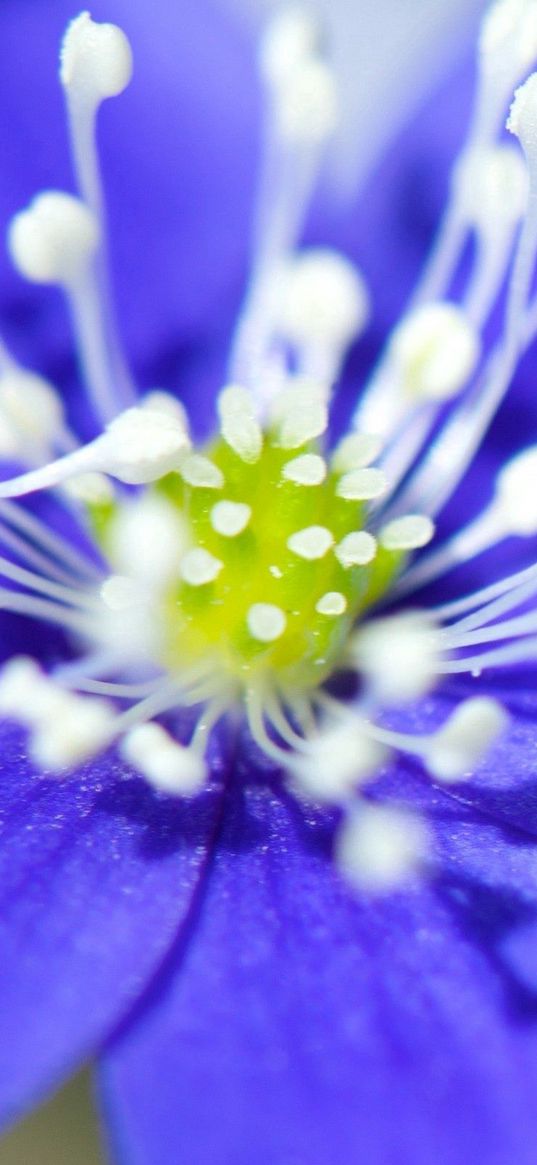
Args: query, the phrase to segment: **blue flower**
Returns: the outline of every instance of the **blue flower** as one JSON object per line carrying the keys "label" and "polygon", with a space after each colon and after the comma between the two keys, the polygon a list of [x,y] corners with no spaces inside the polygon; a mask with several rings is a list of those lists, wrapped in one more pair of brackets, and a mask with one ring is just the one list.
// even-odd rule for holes
{"label": "blue flower", "polygon": [[[127,268],[150,280],[151,327],[128,301],[121,303],[144,382],[178,383],[191,420],[162,389],[134,397],[108,302],[108,260],[91,137],[94,108],[127,85],[131,65],[129,44],[118,28],[79,17],[66,33],[61,64],[82,198],[49,189],[11,219],[8,248],[19,271],[37,284],[60,283],[73,311],[87,396],[82,402],[52,299],[25,298],[10,281],[7,326],[21,361],[39,346],[46,371],[65,385],[67,415],[51,383],[0,351],[0,433],[4,457],[21,462],[0,486],[0,531],[5,666],[0,678],[3,715],[0,1104],[6,1120],[14,1118],[98,1048],[101,1092],[117,1161],[321,1165],[338,1157],[407,1165],[436,1158],[442,1165],[532,1163],[536,1043],[534,695],[523,669],[535,657],[534,566],[523,569],[537,526],[531,399],[515,387],[515,416],[506,408],[479,458],[472,456],[533,332],[535,75],[518,90],[508,125],[523,147],[497,139],[509,99],[537,55],[534,0],[498,0],[481,32],[477,111],[454,178],[446,220],[412,304],[395,328],[350,420],[356,397],[352,360],[335,409],[335,453],[323,445],[328,397],[350,339],[366,325],[370,299],[361,277],[339,251],[322,246],[299,249],[292,223],[339,113],[334,74],[312,15],[292,10],[268,26],[261,54],[271,133],[254,271],[231,350],[231,384],[217,394],[218,432],[208,402],[221,384],[224,344],[238,306],[249,168],[232,135],[254,139],[254,118],[246,107],[221,136],[219,210],[194,232],[190,197],[183,188],[185,224],[161,205],[159,144],[142,139],[140,176],[158,187],[159,207]],[[220,49],[193,20],[191,62],[212,83]],[[178,338],[154,361],[172,331],[173,283],[186,287]],[[172,229],[184,233],[185,271],[167,273]],[[49,140],[36,169],[57,186]],[[419,171],[411,189],[410,219],[423,212]],[[408,596],[432,584],[422,611],[408,610]],[[413,558],[433,537],[438,514],[443,541]],[[153,288],[155,251],[166,277]],[[207,265],[217,268],[207,303]],[[129,215],[130,190],[116,208]],[[398,283],[387,263],[381,281]]]}

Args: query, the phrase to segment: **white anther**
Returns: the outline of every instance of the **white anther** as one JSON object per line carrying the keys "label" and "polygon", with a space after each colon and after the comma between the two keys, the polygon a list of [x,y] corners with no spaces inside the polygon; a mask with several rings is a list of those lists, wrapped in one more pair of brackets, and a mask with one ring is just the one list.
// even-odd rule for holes
{"label": "white anther", "polygon": [[318,145],[326,141],[337,127],[339,106],[335,75],[331,68],[322,60],[312,56],[297,63],[295,68],[274,91],[278,129],[283,138],[294,145]]}
{"label": "white anther", "polygon": [[140,407],[126,410],[108,425],[104,434],[93,445],[96,454],[95,467],[128,484],[146,484],[159,479],[178,467],[185,452],[190,446],[189,438],[182,424],[171,415]]}
{"label": "white anther", "polygon": [[510,459],[497,476],[496,487],[495,510],[505,532],[523,536],[528,536],[537,533],[537,446],[530,446]]}
{"label": "white anther", "polygon": [[215,581],[223,568],[224,564],[204,548],[194,548],[186,553],[180,562],[179,573],[184,582],[194,587],[203,586]]}
{"label": "white anther", "polygon": [[408,551],[422,548],[430,542],[434,535],[435,527],[430,518],[425,515],[408,515],[392,520],[380,529],[379,540],[382,547],[391,551]]}
{"label": "white anther", "polygon": [[482,24],[479,47],[484,63],[495,70],[512,77],[513,84],[530,69],[537,56],[537,5],[534,0],[497,0],[485,14]]}
{"label": "white anther", "polygon": [[287,546],[294,554],[303,559],[313,561],[323,558],[334,544],[334,538],[332,532],[325,527],[318,525],[313,525],[293,533],[287,540]]}
{"label": "white anther", "polygon": [[347,599],[343,593],[336,591],[327,592],[320,598],[316,604],[315,610],[319,613],[327,617],[338,617],[345,613],[347,606]]}
{"label": "white anther", "polygon": [[341,349],[363,330],[369,318],[369,299],[363,278],[350,261],[337,252],[328,248],[313,248],[300,253],[289,262],[284,274],[279,322],[282,333],[296,346],[326,345]]}
{"label": "white anther", "polygon": [[280,393],[272,404],[272,416],[275,427],[277,444],[284,449],[298,448],[325,432],[328,424],[328,414],[325,388],[317,382],[301,377],[289,388]]}
{"label": "white anther", "polygon": [[39,766],[60,772],[75,767],[96,755],[108,745],[112,737],[115,718],[115,712],[112,706],[104,701],[84,696],[75,696],[70,693],[58,693],[60,698],[55,706],[53,715],[43,716],[32,734],[30,744],[32,756]]}
{"label": "white anther", "polygon": [[356,566],[369,564],[375,557],[377,550],[377,544],[375,538],[365,530],[348,534],[339,542],[335,549],[335,554],[341,566],[346,569]]}
{"label": "white anther", "polygon": [[102,505],[114,502],[114,491],[111,483],[105,475],[97,472],[88,472],[67,481],[63,487],[65,492],[72,498],[90,505]]}
{"label": "white anther", "polygon": [[262,643],[270,643],[276,641],[284,634],[287,623],[284,611],[278,605],[266,603],[255,603],[248,608],[246,619],[248,628],[252,637]]}
{"label": "white anther", "polygon": [[187,412],[183,404],[175,397],[172,394],[160,389],[154,389],[143,395],[140,401],[140,407],[168,415],[174,418],[188,433],[189,425],[189,420]]}
{"label": "white anther", "polygon": [[102,585],[100,589],[101,598],[107,607],[113,611],[129,610],[144,603],[145,595],[138,580],[122,575],[111,575]]}
{"label": "white anther", "polygon": [[434,734],[426,753],[426,764],[432,775],[445,782],[456,782],[471,776],[474,770],[508,725],[509,719],[504,709],[496,700],[486,697],[478,697],[463,701],[440,730]]}
{"label": "white anther", "polygon": [[480,341],[477,333],[461,309],[452,303],[438,303],[422,305],[404,319],[394,331],[389,348],[389,359],[405,393],[415,401],[447,399],[459,392],[465,385],[475,369],[480,353]]}
{"label": "white anther", "polygon": [[252,398],[249,392],[241,386],[231,385],[222,390],[217,399],[217,405],[222,435],[225,441],[241,459],[247,463],[254,463],[258,461],[262,450],[263,438],[260,426],[255,417]]}
{"label": "white anther", "polygon": [[210,519],[213,529],[223,537],[235,538],[245,530],[251,518],[252,511],[250,506],[244,503],[223,500],[215,504],[211,510]]}
{"label": "white anther", "polygon": [[182,460],[179,471],[184,481],[188,484],[196,488],[221,489],[224,485],[224,477],[221,470],[212,461],[200,454],[192,453]]}
{"label": "white anther", "polygon": [[531,154],[537,146],[537,73],[534,73],[516,90],[507,121],[507,129],[518,137],[526,153]]}
{"label": "white anther", "polygon": [[162,726],[154,722],[147,722],[136,727],[126,734],[121,741],[120,750],[124,759],[141,773],[152,786],[164,793],[181,796],[192,796],[202,788],[207,776],[206,765],[198,753],[176,741]]}
{"label": "white anther", "polygon": [[109,559],[118,573],[136,579],[142,587],[162,589],[177,576],[180,562],[188,546],[188,535],[185,524],[177,510],[165,498],[154,493],[145,492],[139,496],[123,500],[115,509],[105,533],[105,546]]}
{"label": "white anther", "polygon": [[259,62],[261,74],[270,85],[279,87],[286,83],[304,61],[315,55],[319,47],[320,31],[318,22],[310,10],[297,5],[285,8],[274,16],[269,22],[262,36],[259,49]]}
{"label": "white anther", "polygon": [[58,394],[51,384],[43,378],[31,372],[14,365],[0,377],[0,452],[4,454],[17,453],[24,454],[28,445],[41,448],[49,446],[62,430],[64,419],[62,403]]}
{"label": "white anther", "polygon": [[342,439],[337,446],[333,455],[331,465],[334,472],[342,474],[366,467],[376,460],[382,449],[382,441],[378,436],[362,433],[351,433]]}
{"label": "white anther", "polygon": [[48,682],[42,671],[34,659],[26,656],[14,656],[3,666],[0,672],[0,710],[3,714],[28,722],[36,705],[35,697]]}
{"label": "white anther", "polygon": [[285,479],[304,486],[317,486],[325,480],[327,471],[326,463],[323,458],[315,454],[303,454],[285,463],[282,468],[282,475]]}
{"label": "white anther", "polygon": [[474,150],[464,156],[455,176],[458,199],[469,224],[485,231],[497,231],[498,222],[516,223],[523,214],[527,203],[528,183],[527,170],[519,149],[508,142],[502,143]]}
{"label": "white anther", "polygon": [[429,847],[427,830],[423,822],[405,810],[385,805],[372,805],[363,802],[348,814],[336,837],[335,860],[342,873],[355,887],[366,892],[385,892],[398,889],[427,857]]}
{"label": "white anther", "polygon": [[335,726],[323,730],[307,741],[307,748],[303,755],[290,754],[289,769],[294,789],[299,795],[309,800],[331,804],[345,803],[353,790],[367,781],[381,766],[386,756],[386,750],[365,733],[357,716],[349,715]]}
{"label": "white anther", "polygon": [[9,222],[7,242],[9,252],[18,271],[29,280],[40,283],[56,283],[69,286],[78,281],[96,250],[99,240],[98,225],[94,216],[87,206],[72,195],[51,189],[36,196],[27,209],[17,213]]}
{"label": "white anther", "polygon": [[88,12],[81,12],[68,26],[63,38],[60,55],[60,80],[65,89],[80,100],[96,107],[103,99],[120,94],[128,85],[132,75],[132,55],[129,42],[124,32],[115,24],[94,22]]}
{"label": "white anther", "polygon": [[387,704],[410,702],[417,699],[431,689],[438,675],[439,645],[437,630],[427,613],[410,611],[389,617],[372,620],[357,631],[350,645],[351,658],[358,671],[364,675],[373,694],[379,702]]}
{"label": "white anther", "polygon": [[384,494],[389,486],[384,471],[374,468],[364,468],[349,471],[340,478],[336,490],[336,495],[346,500],[366,501],[378,498]]}

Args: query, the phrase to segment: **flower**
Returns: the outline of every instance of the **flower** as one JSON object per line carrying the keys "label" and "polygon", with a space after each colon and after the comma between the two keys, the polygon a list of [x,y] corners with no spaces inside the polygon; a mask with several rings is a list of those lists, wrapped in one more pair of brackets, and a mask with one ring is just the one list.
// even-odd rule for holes
{"label": "flower", "polygon": [[[131,69],[130,46],[121,30],[81,15],[67,29],[61,64],[82,198],[47,190],[11,220],[8,246],[18,269],[35,283],[60,283],[71,304],[97,436],[80,446],[51,386],[3,355],[3,416],[5,449],[28,466],[1,483],[3,608],[58,623],[69,636],[69,658],[44,669],[25,656],[12,659],[2,671],[0,702],[6,716],[23,721],[33,763],[56,776],[92,761],[65,808],[65,786],[23,775],[14,788],[13,820],[25,823],[12,837],[12,899],[33,929],[30,980],[43,953],[62,961],[66,934],[77,932],[69,970],[53,985],[63,1024],[36,1030],[31,1071],[22,1055],[11,1067],[12,1097],[81,1053],[65,1036],[79,1018],[78,979],[84,979],[84,1044],[121,1019],[105,1053],[105,1089],[118,1129],[118,1154],[129,1160],[251,1160],[251,1104],[267,1161],[327,1159],[329,1150],[410,1162],[432,1154],[436,1127],[445,1161],[469,1158],[486,1128],[492,1160],[523,1158],[511,1112],[490,1116],[501,1050],[514,1048],[521,1073],[532,1070],[534,1037],[516,1038],[494,1009],[499,967],[524,1017],[531,1009],[532,896],[525,853],[497,836],[507,819],[520,826],[516,807],[486,818],[487,796],[450,788],[472,773],[507,725],[501,704],[489,694],[468,696],[446,716],[447,694],[407,711],[443,677],[533,658],[533,566],[421,612],[386,605],[513,534],[535,534],[534,451],[524,449],[501,467],[492,504],[444,543],[409,565],[407,556],[433,540],[435,518],[463,475],[532,330],[534,76],[517,91],[508,125],[524,146],[529,184],[517,149],[495,139],[511,90],[531,69],[534,3],[500,0],[483,26],[477,111],[456,175],[446,221],[425,276],[359,403],[352,430],[329,457],[324,446],[328,398],[348,343],[367,321],[368,296],[360,276],[340,254],[325,248],[295,249],[301,205],[338,112],[334,78],[310,15],[291,11],[269,26],[260,60],[269,99],[271,145],[253,276],[233,345],[230,382],[218,395],[219,430],[209,445],[197,442],[176,399],[159,390],[136,402],[109,307],[101,193],[92,139],[97,105],[126,87]],[[435,982],[446,1013],[472,1023],[482,1042],[475,1075],[462,1058],[458,1072],[472,1096],[469,1118],[450,1120],[458,1040],[432,1047],[428,998]],[[97,815],[106,818],[89,916],[78,920],[86,819],[92,839]],[[487,360],[481,336],[510,264],[505,328]],[[480,950],[472,961],[459,932],[481,903],[493,972]],[[12,499],[57,486],[64,504],[44,520]],[[433,819],[443,864],[405,891],[401,882],[419,863],[434,864],[422,824]],[[159,791],[181,796],[178,804],[129,782],[120,760],[93,760],[118,740],[124,758]],[[355,898],[325,861],[336,818],[335,863],[360,890],[396,889],[388,899]],[[479,243],[478,262],[461,292],[453,284],[459,254],[469,232]],[[397,987],[373,975],[376,948],[388,940],[397,952]],[[36,845],[43,879],[22,896],[17,871],[35,858]],[[42,814],[58,823],[68,858],[59,870],[55,831],[49,828],[43,848]],[[237,711],[248,721],[250,741],[236,760]],[[344,670],[357,677],[358,692],[326,686]],[[24,965],[11,990],[36,1004]],[[112,794],[98,787],[100,763],[120,779]],[[41,892],[59,903],[34,930]],[[106,992],[118,964],[127,973],[112,1002]],[[95,925],[111,907],[102,950],[95,947]],[[385,1128],[388,1091],[398,1114],[393,1133]],[[307,1070],[292,1073],[294,1043],[304,1053]],[[180,710],[185,722],[165,725],[154,718]],[[416,982],[416,946],[430,977]],[[145,831],[141,854],[133,850],[131,829]],[[389,1028],[385,1050],[371,1008]],[[361,934],[370,956],[365,972],[356,939]],[[390,769],[394,749],[412,758]],[[254,756],[257,779],[240,779]],[[404,1003],[404,1031],[391,1011]],[[87,984],[88,943],[95,978]]]}

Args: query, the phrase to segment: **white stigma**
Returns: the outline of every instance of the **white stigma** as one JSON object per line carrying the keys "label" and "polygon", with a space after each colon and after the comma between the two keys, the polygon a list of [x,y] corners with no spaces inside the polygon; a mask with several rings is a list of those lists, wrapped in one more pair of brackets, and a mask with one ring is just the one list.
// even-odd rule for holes
{"label": "white stigma", "polygon": [[480,353],[480,343],[478,335],[462,310],[455,305],[447,303],[428,304],[417,308],[398,325],[390,341],[389,360],[406,394],[416,402],[447,399],[456,394],[465,386],[477,363]]}
{"label": "white stigma", "polygon": [[349,471],[340,478],[336,490],[336,495],[343,499],[361,501],[377,499],[387,491],[388,483],[384,472],[375,468],[364,468]]}
{"label": "white stigma", "polygon": [[316,604],[315,610],[319,613],[327,617],[338,617],[345,613],[347,606],[347,598],[340,592],[335,591],[331,592],[327,592],[320,598]]}
{"label": "white stigma", "polygon": [[385,618],[373,620],[357,631],[351,643],[351,655],[358,670],[366,679],[375,698],[381,703],[392,704],[416,700],[430,690],[438,676],[439,643],[437,631],[432,620],[426,613],[411,611]]}
{"label": "white stigma", "polygon": [[506,729],[508,722],[507,713],[497,701],[486,697],[478,697],[463,702],[454,712],[443,727],[433,735],[426,752],[426,761],[429,771],[441,781],[454,782],[470,777],[481,760],[498,738]]}
{"label": "white stigma", "polygon": [[93,214],[84,203],[70,194],[52,190],[43,192],[34,198],[27,209],[18,212],[9,223],[7,243],[11,257],[18,271],[30,281],[41,283],[56,283],[68,287],[77,283],[95,252],[99,242],[99,231],[97,222]]}
{"label": "white stigma", "polygon": [[60,58],[60,80],[65,89],[78,99],[93,106],[98,105],[103,99],[119,95],[129,84],[132,74],[132,55],[129,42],[124,32],[115,24],[94,22],[88,12],[83,12],[68,24],[62,43]]}
{"label": "white stigma", "polygon": [[435,525],[428,516],[416,514],[418,515],[408,515],[393,520],[382,527],[379,537],[379,541],[384,548],[391,551],[408,551],[422,548],[430,542],[434,535]]}
{"label": "white stigma", "polygon": [[325,527],[316,524],[293,533],[287,540],[287,546],[294,554],[303,559],[311,561],[319,560],[325,556],[333,545],[334,539],[332,532]]}
{"label": "white stigma", "polygon": [[175,740],[170,735],[159,723],[148,722],[137,726],[125,735],[121,743],[121,753],[124,759],[141,773],[154,788],[161,792],[173,795],[184,796],[194,795],[203,787],[207,774],[206,766],[200,755],[192,749],[183,746]]}
{"label": "white stigma", "polygon": [[374,559],[377,551],[377,544],[375,538],[365,530],[348,534],[339,542],[335,549],[336,557],[344,569],[349,569],[354,566],[367,565]]}
{"label": "white stigma", "polygon": [[315,454],[303,454],[285,463],[282,469],[282,475],[285,479],[304,486],[318,486],[326,479],[327,467],[323,458]]}
{"label": "white stigma", "polygon": [[313,248],[299,254],[288,263],[283,278],[279,324],[284,335],[298,347],[319,344],[342,349],[364,329],[369,317],[369,299],[363,279],[351,262],[338,252],[325,248]]}
{"label": "white stigma", "polygon": [[252,512],[251,507],[244,503],[222,500],[213,506],[210,516],[211,525],[216,532],[222,536],[228,538],[235,538],[245,530],[250,520]]}
{"label": "white stigma", "polygon": [[416,870],[428,854],[428,835],[423,822],[404,810],[385,805],[374,805],[361,802],[357,808],[350,811],[337,836],[335,853],[336,863],[346,878],[359,889],[368,892],[384,892],[397,889]]}
{"label": "white stigma", "polygon": [[250,606],[246,615],[248,629],[252,637],[262,643],[270,643],[275,641],[283,635],[287,624],[285,613],[278,605],[266,603],[255,603]]}
{"label": "white stigma", "polygon": [[218,397],[217,404],[222,435],[225,441],[242,460],[247,463],[256,463],[260,456],[263,442],[262,430],[254,414],[252,397],[248,391],[240,386],[231,385],[222,390]]}
{"label": "white stigma", "polygon": [[180,562],[179,573],[184,582],[193,587],[203,586],[215,581],[223,568],[224,564],[204,548],[194,548],[186,553]]}

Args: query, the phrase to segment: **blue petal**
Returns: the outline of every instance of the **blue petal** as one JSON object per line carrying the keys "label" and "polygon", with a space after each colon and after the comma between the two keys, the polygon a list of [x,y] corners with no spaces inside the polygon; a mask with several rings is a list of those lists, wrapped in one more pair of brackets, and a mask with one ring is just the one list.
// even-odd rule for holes
{"label": "blue petal", "polygon": [[5,725],[1,726],[0,820],[1,824],[0,875],[0,1122],[13,1119],[50,1089],[87,1056],[140,996],[189,912],[218,816],[220,798],[218,784],[190,805],[157,799],[142,781],[129,778],[123,767],[106,758],[80,778],[63,782],[36,777],[25,758],[20,735]]}
{"label": "blue petal", "polygon": [[537,962],[537,910],[533,888],[537,853],[534,843],[400,773],[401,791],[428,810],[436,825],[444,860],[434,881],[382,900],[357,901],[342,886],[329,866],[330,829],[325,818],[302,813],[279,794],[252,784],[236,790],[227,812],[211,876],[192,942],[109,1047],[102,1068],[103,1095],[118,1160],[128,1165],[252,1165],[325,1165],[333,1161],[367,1161],[369,1165],[489,1165],[534,1165],[537,1122],[533,1083],[537,1069],[537,985],[524,982],[510,958],[513,942],[519,965],[527,956]]}

